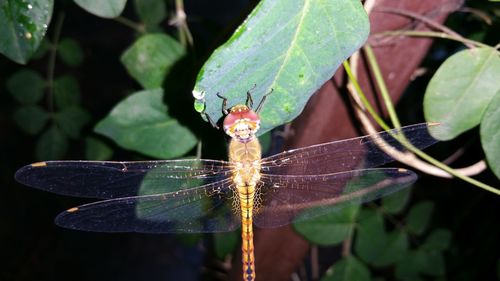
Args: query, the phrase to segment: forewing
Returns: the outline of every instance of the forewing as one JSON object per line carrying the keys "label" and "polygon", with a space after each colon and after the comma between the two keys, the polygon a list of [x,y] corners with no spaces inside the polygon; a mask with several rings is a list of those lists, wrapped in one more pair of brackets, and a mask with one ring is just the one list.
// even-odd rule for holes
{"label": "forewing", "polygon": [[[285,175],[289,174],[302,175],[328,174],[342,172],[352,170],[376,167],[395,160],[383,151],[376,143],[386,148],[394,147],[403,150],[401,144],[390,134],[403,134],[410,143],[417,148],[422,149],[431,145],[437,142],[429,133],[427,123],[404,127],[399,130],[394,129],[390,131],[381,132],[373,136],[366,136],[336,141],[287,151],[262,159],[262,172],[265,174],[278,174]],[[381,144],[380,140],[384,140],[386,142]]]}
{"label": "forewing", "polygon": [[230,164],[224,161],[191,159],[181,160],[148,161],[130,162],[92,161],[51,161],[35,163],[24,167],[18,170],[15,175],[16,180],[21,183],[35,188],[59,194],[80,197],[85,197],[107,199],[149,194],[161,194],[212,183],[226,178],[230,173]]}
{"label": "forewing", "polygon": [[306,220],[310,218],[332,212],[351,204],[359,204],[377,199],[408,186],[417,179],[416,174],[406,169],[386,168],[388,169],[366,169],[322,175],[306,175],[302,176],[286,175],[262,176],[262,192],[259,197],[260,203],[254,221],[257,226],[267,228],[279,227],[295,221]]}
{"label": "forewing", "polygon": [[84,205],[70,209],[58,215],[56,219],[56,224],[63,227],[78,230],[102,232],[130,232],[153,233],[189,233],[212,232],[231,231],[237,228],[240,224],[239,216],[235,216],[231,209],[233,194],[230,180],[226,179],[219,182],[197,187],[164,194],[146,195],[121,198],[108,200]]}

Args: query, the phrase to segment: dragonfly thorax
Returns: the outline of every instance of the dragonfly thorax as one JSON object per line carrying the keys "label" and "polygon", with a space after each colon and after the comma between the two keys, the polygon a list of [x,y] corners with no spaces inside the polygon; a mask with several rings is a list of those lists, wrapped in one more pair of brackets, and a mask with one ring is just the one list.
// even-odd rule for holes
{"label": "dragonfly thorax", "polygon": [[223,121],[224,131],[232,138],[244,143],[248,142],[254,138],[255,134],[259,128],[260,119],[256,112],[255,112],[245,105],[237,105],[232,107],[230,111]]}

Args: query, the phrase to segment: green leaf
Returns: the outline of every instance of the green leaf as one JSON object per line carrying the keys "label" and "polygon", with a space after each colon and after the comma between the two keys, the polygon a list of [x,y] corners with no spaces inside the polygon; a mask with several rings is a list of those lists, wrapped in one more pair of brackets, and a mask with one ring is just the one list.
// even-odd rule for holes
{"label": "green leaf", "polygon": [[[402,259],[406,254],[409,248],[408,237],[406,232],[398,230],[395,230],[388,235],[387,242],[377,258],[372,261],[372,265],[379,267],[387,266],[395,263]],[[372,242],[377,243],[377,240]]]}
{"label": "green leaf", "polygon": [[74,40],[70,38],[65,38],[60,41],[58,48],[58,54],[63,62],[70,66],[76,66],[80,65],[83,61],[84,57],[83,52],[79,44]]}
{"label": "green leaf", "polygon": [[419,280],[423,280],[419,275],[423,266],[425,262],[423,252],[419,251],[412,250],[405,255],[396,265],[395,270],[395,275],[397,280],[410,281]]}
{"label": "green leaf", "polygon": [[322,281],[367,281],[371,280],[370,271],[366,266],[353,256],[352,255],[344,258],[336,263],[333,268],[328,270],[326,274],[321,280]]}
{"label": "green leaf", "polygon": [[440,140],[449,140],[470,129],[478,125],[488,105],[493,97],[500,89],[500,83],[497,82],[500,75],[500,60],[498,52],[492,48],[478,48],[470,50],[470,49],[459,52],[448,58],[437,71],[429,83],[424,98],[424,111],[426,120],[432,122],[439,122],[442,124],[430,132],[434,137]]}
{"label": "green leaf", "polygon": [[351,205],[326,215],[315,217],[301,222],[297,222],[293,224],[295,230],[305,238],[314,243],[320,245],[335,245],[340,243],[349,237],[353,230],[356,217],[359,209],[359,205]]}
{"label": "green leaf", "polygon": [[147,25],[155,25],[161,23],[166,17],[166,6],[164,0],[135,0],[134,2],[136,11],[138,15],[142,22],[143,22]]}
{"label": "green leaf", "polygon": [[373,263],[380,254],[383,251],[388,239],[384,224],[384,220],[382,216],[379,212],[369,209],[363,209],[361,215],[362,219],[358,223],[357,233],[354,246],[354,249],[361,259],[369,263]]}
{"label": "green leaf", "polygon": [[500,152],[500,91],[498,91],[489,104],[483,116],[480,127],[481,143],[487,159],[489,166],[498,178],[500,178],[500,156],[499,158]]}
{"label": "green leaf", "polygon": [[106,144],[100,140],[96,138],[92,137],[87,137],[85,140],[85,148],[86,146],[85,153],[86,159],[93,160],[97,160],[101,161],[110,159],[111,158],[113,154],[113,150]]}
{"label": "green leaf", "polygon": [[129,48],[122,55],[121,60],[127,69],[128,73],[141,84],[144,88],[149,89],[161,87],[166,76],[174,65],[185,55],[185,51],[182,45],[166,34],[148,34],[141,37]]}
{"label": "green leaf", "polygon": [[190,150],[196,145],[197,141],[195,137],[190,131],[168,115],[167,108],[163,102],[163,89],[155,89],[138,92],[128,97],[115,106],[108,116],[99,122],[95,128],[95,131],[112,139],[119,145],[127,149],[134,150],[152,157],[161,158],[171,158],[181,156]]}
{"label": "green leaf", "polygon": [[436,251],[440,252],[445,250],[449,248],[451,241],[452,234],[449,230],[445,229],[436,229],[428,236],[425,242],[422,246],[423,249],[430,252],[432,251]]}
{"label": "green leaf", "polygon": [[244,103],[247,91],[257,85],[252,92],[254,101],[258,104],[262,97],[273,89],[261,113],[261,134],[281,124],[291,121],[301,112],[310,96],[332,77],[339,65],[365,42],[369,32],[369,22],[360,1],[356,0],[304,0],[300,1],[278,0],[262,0],[227,42],[218,48],[211,56],[200,71],[193,92],[195,98],[206,102],[206,113],[214,120],[221,118],[221,99],[215,95],[219,93],[228,99],[228,107]]}
{"label": "green leaf", "polygon": [[223,260],[229,255],[233,253],[235,249],[238,244],[238,232],[234,231],[226,233],[214,233],[213,237],[214,239],[214,248],[216,256],[220,259]]}
{"label": "green leaf", "polygon": [[73,76],[67,75],[59,77],[54,80],[54,98],[55,104],[59,109],[63,109],[63,108],[76,106],[80,104],[81,98],[78,82]]}
{"label": "green leaf", "polygon": [[65,133],[72,138],[79,138],[82,128],[90,121],[91,117],[89,113],[85,110],[80,107],[67,107],[63,109],[55,114],[55,121],[59,127]]}
{"label": "green leaf", "polygon": [[52,160],[61,159],[67,151],[68,146],[68,142],[66,136],[55,126],[51,126],[48,130],[44,132],[38,140],[36,147],[36,158],[39,160]]}
{"label": "green leaf", "polygon": [[422,256],[420,263],[420,268],[421,272],[429,275],[436,276],[440,276],[444,274],[445,272],[445,264],[444,259],[441,253],[439,252],[430,252],[426,251],[418,250]]}
{"label": "green leaf", "polygon": [[16,123],[22,130],[31,135],[36,135],[42,130],[46,123],[49,117],[49,115],[44,109],[39,106],[35,105],[29,105],[27,106],[23,106],[17,109],[14,114],[14,119]]}
{"label": "green leaf", "polygon": [[41,42],[38,48],[32,56],[31,58],[34,59],[39,59],[45,56],[47,53],[51,48],[51,44],[49,40],[45,37]]}
{"label": "green leaf", "polygon": [[420,202],[412,207],[409,212],[406,221],[406,227],[409,232],[419,235],[424,233],[428,226],[434,207],[434,203],[430,201],[424,201]]}
{"label": "green leaf", "polygon": [[30,1],[10,0],[4,0],[0,2],[0,52],[12,60],[18,63],[23,64],[27,63],[30,58],[38,48],[46,32],[51,19],[53,7],[53,0],[34,0]]}
{"label": "green leaf", "polygon": [[108,0],[104,1],[100,0],[74,0],[75,3],[88,12],[94,15],[105,18],[112,18],[116,17],[120,15],[124,9],[125,5],[127,1],[125,0]]}
{"label": "green leaf", "polygon": [[43,91],[45,86],[45,82],[43,78],[36,72],[32,70],[20,70],[15,73],[7,79],[6,85],[7,89],[12,96],[20,103],[25,104],[32,104],[36,103],[42,99],[43,95]]}
{"label": "green leaf", "polygon": [[405,207],[408,203],[410,198],[411,190],[410,188],[406,188],[408,189],[403,189],[388,196],[382,198],[382,206],[385,212],[389,213],[390,214],[397,214],[401,212]]}

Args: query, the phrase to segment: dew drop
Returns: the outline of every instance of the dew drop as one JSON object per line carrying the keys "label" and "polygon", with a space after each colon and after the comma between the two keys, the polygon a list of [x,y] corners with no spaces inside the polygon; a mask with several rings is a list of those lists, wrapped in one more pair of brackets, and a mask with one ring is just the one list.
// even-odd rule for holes
{"label": "dew drop", "polygon": [[27,32],[23,35],[27,38],[25,39],[31,39],[32,38],[32,34],[29,32]]}
{"label": "dew drop", "polygon": [[34,7],[30,4],[27,5],[28,9],[30,9],[30,10]]}

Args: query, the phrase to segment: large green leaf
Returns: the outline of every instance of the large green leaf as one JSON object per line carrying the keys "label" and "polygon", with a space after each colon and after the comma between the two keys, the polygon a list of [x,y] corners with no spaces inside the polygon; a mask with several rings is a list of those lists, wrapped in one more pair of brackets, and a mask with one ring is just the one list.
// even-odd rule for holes
{"label": "large green leaf", "polygon": [[88,12],[97,16],[105,18],[113,18],[119,16],[122,12],[126,4],[127,0],[105,0],[107,1],[99,0],[74,0],[75,3]]}
{"label": "large green leaf", "polygon": [[498,51],[491,48],[476,48],[478,49],[466,50],[456,53],[445,61],[438,70],[429,83],[424,98],[424,111],[426,120],[432,122],[439,122],[443,123],[430,133],[439,140],[447,140],[452,139],[458,135],[478,125],[488,105],[493,97],[500,89],[500,83],[498,83],[498,77],[500,77],[500,60]]}
{"label": "large green leaf", "polygon": [[308,240],[316,244],[323,245],[335,245],[340,243],[349,237],[353,230],[356,217],[359,209],[359,205],[351,205],[334,212],[305,221],[294,223],[294,229]]}
{"label": "large green leaf", "polygon": [[221,117],[221,99],[215,95],[219,93],[228,99],[228,106],[244,103],[247,91],[255,87],[252,91],[254,101],[258,103],[263,96],[273,90],[261,114],[262,122],[261,134],[278,125],[291,121],[301,112],[310,96],[324,84],[331,77],[342,62],[363,44],[369,33],[368,18],[359,0],[298,0],[294,1],[284,0],[262,0],[227,42],[215,51],[199,72],[193,94],[196,99],[195,108],[199,111],[203,110],[199,103],[206,103],[205,112],[215,121]]}
{"label": "large green leaf", "polygon": [[197,141],[195,137],[190,131],[168,115],[167,108],[163,102],[163,89],[148,90],[141,91],[131,95],[114,107],[107,117],[100,121],[95,127],[95,131],[112,139],[119,145],[127,149],[131,149],[150,156],[158,158],[171,158],[180,156],[184,154],[194,147]]}
{"label": "large green leaf", "polygon": [[482,146],[485,152],[486,158],[491,169],[499,179],[500,177],[500,108],[500,91],[498,91],[491,101],[486,110],[482,119],[480,128],[481,140]]}
{"label": "large green leaf", "polygon": [[371,281],[370,270],[362,263],[357,259],[351,255],[344,258],[335,264],[332,269],[327,271],[326,275],[320,280],[322,281]]}
{"label": "large green leaf", "polygon": [[0,5],[0,52],[12,60],[18,63],[25,64],[35,52],[40,44],[46,32],[51,19],[53,7],[53,0],[33,0],[29,1],[19,0],[1,0]]}
{"label": "large green leaf", "polygon": [[236,231],[231,231],[233,232],[223,233],[214,233],[213,238],[215,239],[213,240],[214,246],[214,250],[217,257],[222,260],[225,260],[227,256],[234,252],[235,249],[239,242],[238,237],[239,233]]}
{"label": "large green leaf", "polygon": [[121,60],[127,69],[130,75],[140,83],[145,89],[151,89],[161,87],[166,76],[177,61],[178,62],[185,54],[185,49],[176,40],[165,34],[148,34],[141,37],[129,48],[122,55]]}

